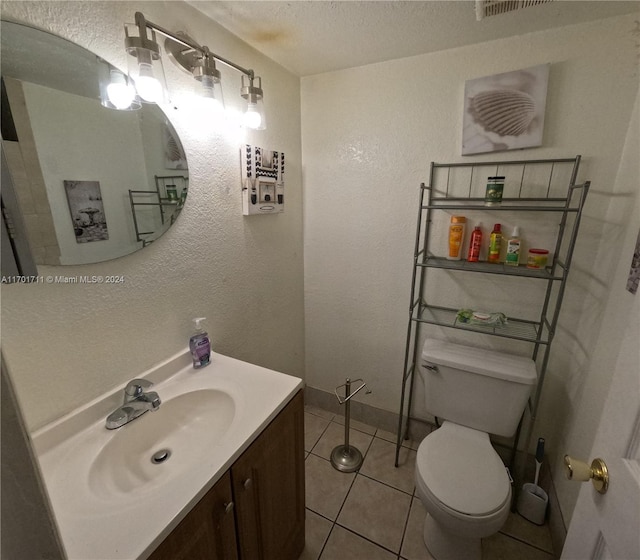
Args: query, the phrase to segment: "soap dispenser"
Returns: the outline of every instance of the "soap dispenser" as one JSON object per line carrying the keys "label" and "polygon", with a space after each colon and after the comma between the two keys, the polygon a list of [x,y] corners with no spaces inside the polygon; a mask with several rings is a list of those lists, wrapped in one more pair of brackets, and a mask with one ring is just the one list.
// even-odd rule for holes
{"label": "soap dispenser", "polygon": [[189,346],[193,362],[194,369],[198,369],[209,365],[210,361],[210,354],[211,350],[209,337],[207,332],[205,332],[200,323],[205,320],[205,317],[193,319],[195,326],[195,333],[190,337]]}

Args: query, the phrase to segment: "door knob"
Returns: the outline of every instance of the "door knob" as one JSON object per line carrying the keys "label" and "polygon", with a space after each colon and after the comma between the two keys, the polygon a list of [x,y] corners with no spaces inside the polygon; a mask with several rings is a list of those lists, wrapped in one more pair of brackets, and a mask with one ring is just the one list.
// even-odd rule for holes
{"label": "door knob", "polygon": [[595,488],[599,493],[603,494],[607,492],[609,481],[609,476],[607,467],[604,461],[599,458],[594,459],[590,466],[585,462],[571,458],[569,455],[565,455],[564,458],[565,471],[568,479],[582,482],[591,480]]}

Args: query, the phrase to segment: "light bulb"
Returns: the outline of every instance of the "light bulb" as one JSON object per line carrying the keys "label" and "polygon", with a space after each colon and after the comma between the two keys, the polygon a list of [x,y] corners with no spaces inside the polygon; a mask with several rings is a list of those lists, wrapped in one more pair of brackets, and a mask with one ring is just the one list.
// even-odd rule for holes
{"label": "light bulb", "polygon": [[247,109],[243,118],[244,127],[259,130],[264,130],[266,125],[263,101],[263,93],[260,77],[254,77],[252,72],[247,74],[243,74],[242,78],[241,97],[247,100]]}
{"label": "light bulb", "polygon": [[206,99],[216,99],[215,92],[215,82],[213,76],[207,75],[203,75],[200,82],[201,84],[201,96]]}
{"label": "light bulb", "polygon": [[205,105],[208,111],[217,116],[220,116],[224,111],[224,107],[222,103],[218,99],[212,98],[205,98]]}
{"label": "light bulb", "polygon": [[162,86],[160,82],[154,75],[151,64],[145,63],[139,63],[139,75],[136,84],[136,88],[141,98],[147,102],[154,103],[162,102],[163,96]]}
{"label": "light bulb", "polygon": [[123,74],[116,70],[111,70],[110,75],[110,83],[108,84],[106,89],[109,102],[113,104],[117,109],[122,110],[126,109],[130,107],[135,97],[135,90],[131,85],[127,83]]}
{"label": "light bulb", "polygon": [[245,113],[244,118],[244,125],[249,128],[255,129],[259,128],[262,122],[262,117],[256,104],[254,103],[248,103],[248,107]]}
{"label": "light bulb", "polygon": [[213,76],[204,75],[201,80],[200,100],[203,109],[218,119],[224,111],[224,103],[222,99],[222,92],[220,88],[219,81],[214,80]]}

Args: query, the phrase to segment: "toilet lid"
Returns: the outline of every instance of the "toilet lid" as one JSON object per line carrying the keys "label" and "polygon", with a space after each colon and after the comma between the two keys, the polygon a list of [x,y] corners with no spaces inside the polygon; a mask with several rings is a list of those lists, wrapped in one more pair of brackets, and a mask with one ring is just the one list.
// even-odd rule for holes
{"label": "toilet lid", "polygon": [[424,439],[417,450],[416,465],[421,477],[431,494],[447,507],[463,514],[480,516],[490,514],[503,507],[510,494],[510,482],[503,463],[491,445],[488,434],[445,421],[442,426]]}

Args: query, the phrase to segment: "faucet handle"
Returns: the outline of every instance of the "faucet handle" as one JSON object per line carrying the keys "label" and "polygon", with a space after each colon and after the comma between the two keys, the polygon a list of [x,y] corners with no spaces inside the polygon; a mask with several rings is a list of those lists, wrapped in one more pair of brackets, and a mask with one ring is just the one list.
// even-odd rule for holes
{"label": "faucet handle", "polygon": [[146,379],[134,379],[129,381],[124,391],[126,396],[132,399],[136,398],[143,394],[144,390],[150,388],[154,384]]}

